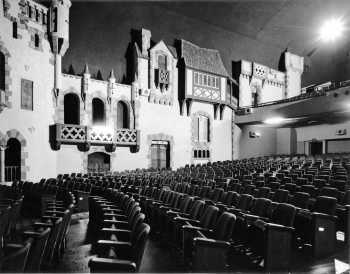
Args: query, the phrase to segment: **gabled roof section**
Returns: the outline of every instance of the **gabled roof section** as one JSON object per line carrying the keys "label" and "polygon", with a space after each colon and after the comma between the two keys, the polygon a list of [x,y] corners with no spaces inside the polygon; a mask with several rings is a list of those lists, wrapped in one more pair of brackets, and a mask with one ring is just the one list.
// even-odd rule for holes
{"label": "gabled roof section", "polygon": [[160,41],[151,47],[151,49],[155,47],[160,44],[164,44],[165,46],[169,51],[172,55],[173,57],[177,59],[177,53],[175,48],[174,47],[167,44],[162,40],[160,40]]}
{"label": "gabled roof section", "polygon": [[202,48],[190,42],[185,40],[181,40],[181,56],[184,60],[186,66],[196,69],[204,71],[210,73],[216,74],[230,78],[231,78],[227,72],[220,55],[219,51],[212,49]]}
{"label": "gabled roof section", "polygon": [[136,52],[137,57],[144,58],[148,58],[148,56],[144,56],[141,51],[137,43],[135,41],[134,46],[134,48]]}
{"label": "gabled roof section", "polygon": [[172,53],[173,57],[177,59],[177,55],[176,48],[167,44],[166,45],[171,53]]}

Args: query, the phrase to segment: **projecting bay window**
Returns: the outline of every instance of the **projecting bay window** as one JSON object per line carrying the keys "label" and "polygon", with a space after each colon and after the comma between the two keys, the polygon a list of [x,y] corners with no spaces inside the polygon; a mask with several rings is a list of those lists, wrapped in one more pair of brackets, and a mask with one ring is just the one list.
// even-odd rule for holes
{"label": "projecting bay window", "polygon": [[220,77],[214,76],[212,75],[199,72],[194,72],[194,85],[212,88],[215,89],[220,89]]}

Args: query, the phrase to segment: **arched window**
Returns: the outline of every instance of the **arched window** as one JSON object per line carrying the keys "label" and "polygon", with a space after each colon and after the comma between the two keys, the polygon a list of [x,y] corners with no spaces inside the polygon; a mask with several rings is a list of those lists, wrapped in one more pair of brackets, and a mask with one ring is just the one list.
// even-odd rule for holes
{"label": "arched window", "polygon": [[121,101],[119,101],[117,105],[117,128],[129,128],[129,117],[128,108],[125,102]]}
{"label": "arched window", "polygon": [[5,181],[21,180],[21,144],[18,140],[14,138],[10,138],[7,143],[7,147],[5,151]]}
{"label": "arched window", "polygon": [[3,54],[0,50],[0,90],[5,90],[5,57],[4,52]]}
{"label": "arched window", "polygon": [[195,138],[197,142],[210,142],[210,122],[209,118],[203,115],[198,115],[195,120],[196,126],[195,124],[196,130],[196,134]]}
{"label": "arched window", "polygon": [[64,96],[64,123],[67,124],[74,124],[79,125],[80,123],[80,103],[78,95],[77,95],[73,93],[69,93]]}
{"label": "arched window", "polygon": [[92,103],[92,123],[96,125],[101,124],[99,125],[104,125],[105,123],[105,108],[104,103],[101,99],[97,98],[93,98]]}
{"label": "arched window", "polygon": [[39,36],[40,35],[36,34],[34,36],[34,45],[37,49],[39,46],[39,41],[40,43],[39,39]]}

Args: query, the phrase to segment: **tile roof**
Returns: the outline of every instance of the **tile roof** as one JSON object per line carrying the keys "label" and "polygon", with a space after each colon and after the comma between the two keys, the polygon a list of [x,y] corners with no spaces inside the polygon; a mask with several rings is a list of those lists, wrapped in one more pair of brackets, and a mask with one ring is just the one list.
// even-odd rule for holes
{"label": "tile roof", "polygon": [[220,54],[218,50],[202,48],[190,42],[185,40],[181,40],[181,57],[184,58],[185,65],[192,68],[204,71],[210,73],[216,74],[230,78],[231,78],[227,72],[222,60]]}

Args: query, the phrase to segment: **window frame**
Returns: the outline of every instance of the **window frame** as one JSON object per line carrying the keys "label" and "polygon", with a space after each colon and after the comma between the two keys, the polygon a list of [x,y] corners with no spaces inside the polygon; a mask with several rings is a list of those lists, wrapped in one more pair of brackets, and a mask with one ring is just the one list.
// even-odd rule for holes
{"label": "window frame", "polygon": [[193,83],[195,86],[199,86],[213,89],[217,89],[220,90],[220,76],[218,76],[210,74],[197,71],[193,71]]}
{"label": "window frame", "polygon": [[[21,109],[24,110],[34,111],[34,82],[30,80],[22,78],[21,81]],[[23,97],[24,97],[24,90],[25,84],[31,84],[31,90],[30,88],[31,95],[30,93],[31,101],[31,105],[29,106],[23,101],[25,101]]]}

